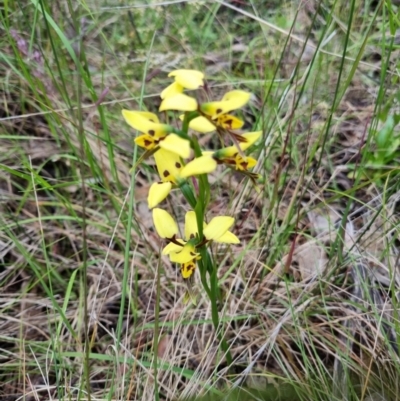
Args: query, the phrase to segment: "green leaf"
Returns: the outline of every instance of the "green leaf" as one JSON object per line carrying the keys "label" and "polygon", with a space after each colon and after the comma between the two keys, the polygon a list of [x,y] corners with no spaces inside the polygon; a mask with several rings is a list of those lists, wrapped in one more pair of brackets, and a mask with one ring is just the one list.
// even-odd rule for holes
{"label": "green leaf", "polygon": [[389,115],[384,125],[380,131],[376,134],[376,142],[378,149],[379,152],[384,151],[387,149],[392,139],[394,127],[395,127],[395,121],[392,115]]}
{"label": "green leaf", "polygon": [[398,138],[392,141],[391,141],[390,145],[386,148],[386,152],[384,156],[384,160],[388,162],[393,158],[394,153],[398,150],[400,143],[400,138]]}
{"label": "green leaf", "polygon": [[180,189],[185,198],[191,206],[193,208],[195,208],[197,201],[192,189],[188,182],[189,181],[182,181],[178,183]]}

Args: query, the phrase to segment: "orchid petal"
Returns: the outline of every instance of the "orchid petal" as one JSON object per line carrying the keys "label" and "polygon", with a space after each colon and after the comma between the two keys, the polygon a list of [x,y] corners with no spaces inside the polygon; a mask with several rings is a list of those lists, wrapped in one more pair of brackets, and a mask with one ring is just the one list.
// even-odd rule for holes
{"label": "orchid petal", "polygon": [[168,255],[173,252],[179,252],[185,244],[186,243],[182,241],[180,240],[176,240],[181,243],[182,242],[182,244],[181,246],[175,243],[171,242],[168,244],[163,248],[162,253],[164,255]]}
{"label": "orchid petal", "polygon": [[143,134],[145,135],[141,135],[135,138],[134,142],[139,146],[148,150],[151,150],[155,148],[158,144],[159,140],[147,134]]}
{"label": "orchid petal", "polygon": [[214,157],[219,160],[223,160],[222,161],[227,158],[235,157],[238,153],[239,152],[237,147],[234,145],[220,149],[213,153],[213,157]]}
{"label": "orchid petal", "polygon": [[187,242],[180,252],[171,252],[169,256],[171,261],[177,263],[187,263],[194,259],[196,259],[199,255],[199,254],[195,252],[195,248],[193,244]]}
{"label": "orchid petal", "polygon": [[234,223],[234,218],[227,216],[217,216],[212,219],[203,230],[203,233],[207,240],[218,240],[221,236],[225,234]]}
{"label": "orchid petal", "polygon": [[213,119],[217,119],[220,115],[228,113],[231,110],[226,102],[220,101],[216,101],[214,102],[210,102],[201,104],[200,107],[201,111],[209,116]]}
{"label": "orchid petal", "polygon": [[154,155],[155,160],[157,169],[159,174],[162,181],[165,182],[169,181],[170,182],[177,183],[177,180],[180,175],[180,172],[182,168],[182,164],[179,155],[162,148],[160,148]]}
{"label": "orchid petal", "polygon": [[222,115],[234,110],[238,109],[244,106],[249,100],[251,95],[247,92],[239,90],[235,90],[226,93],[221,101],[212,102],[201,104],[200,108],[204,113],[215,119]]}
{"label": "orchid petal", "polygon": [[160,148],[167,150],[178,155],[183,158],[189,158],[190,154],[190,144],[189,140],[182,138],[177,135],[172,133],[170,134],[163,140],[159,143]]}
{"label": "orchid petal", "polygon": [[159,123],[159,120],[157,115],[153,113],[145,111],[128,110],[124,109],[123,108],[122,113],[123,116],[126,120],[131,118],[133,114],[137,115],[150,121],[150,122]]}
{"label": "orchid petal", "polygon": [[189,124],[189,128],[190,128],[200,133],[209,133],[215,131],[216,129],[215,125],[212,124],[206,117],[202,116],[198,116],[190,121]]}
{"label": "orchid petal", "polygon": [[219,125],[226,129],[234,130],[242,128],[244,124],[244,122],[240,119],[232,115],[228,114],[223,114],[218,117],[218,125]]}
{"label": "orchid petal", "polygon": [[196,175],[205,174],[209,173],[215,170],[217,166],[217,162],[210,156],[201,156],[194,159],[183,167],[180,173],[181,177],[185,178]]}
{"label": "orchid petal", "polygon": [[175,96],[179,94],[183,93],[183,86],[178,83],[178,82],[174,82],[171,84],[162,91],[160,95],[161,99],[164,99]]}
{"label": "orchid petal", "polygon": [[191,261],[187,263],[183,263],[181,266],[181,273],[183,278],[185,279],[189,279],[192,275],[194,272],[196,267],[196,263],[193,261]]}
{"label": "orchid petal", "polygon": [[172,187],[172,183],[170,182],[157,182],[152,184],[149,190],[148,199],[148,205],[149,209],[151,209],[158,205],[161,202],[167,197],[170,192]]}
{"label": "orchid petal", "polygon": [[167,211],[158,208],[154,208],[152,213],[153,217],[153,222],[157,232],[160,237],[170,239],[174,237],[178,234],[178,228],[177,224],[171,215]]}
{"label": "orchid petal", "polygon": [[198,89],[199,87],[204,85],[203,79],[205,75],[201,72],[196,70],[184,69],[179,69],[170,72],[168,76],[170,77],[174,77],[176,82],[183,87],[187,89]]}
{"label": "orchid petal", "polygon": [[240,143],[239,145],[242,150],[245,150],[251,146],[259,139],[262,134],[262,131],[257,131],[253,132],[249,132],[241,135],[242,137],[246,139],[246,141]]}
{"label": "orchid petal", "polygon": [[132,127],[137,130],[141,132],[157,139],[163,138],[169,133],[173,131],[173,127],[165,124],[159,124],[158,119],[153,113],[132,111],[126,110],[122,110],[122,114],[126,122]]}
{"label": "orchid petal", "polygon": [[166,98],[162,101],[160,106],[159,111],[171,110],[186,111],[193,111],[197,110],[198,105],[196,99],[184,94],[178,94],[174,96]]}
{"label": "orchid petal", "polygon": [[235,244],[239,244],[240,242],[239,238],[236,235],[229,231],[227,231],[227,232],[217,239],[213,240],[219,243]]}
{"label": "orchid petal", "polygon": [[235,159],[236,165],[236,169],[239,170],[244,171],[249,169],[253,167],[257,164],[257,160],[251,157],[244,157],[244,158],[239,155],[237,155],[237,157]]}
{"label": "orchid petal", "polygon": [[198,233],[197,219],[194,211],[190,211],[186,213],[185,218],[185,239],[188,241],[193,238],[195,238]]}
{"label": "orchid petal", "polygon": [[257,164],[257,160],[251,157],[247,157],[247,169],[253,168]]}
{"label": "orchid petal", "polygon": [[247,92],[240,90],[235,90],[228,92],[223,96],[222,101],[229,102],[232,106],[231,110],[239,109],[240,108],[247,104],[250,99],[251,95],[249,92]]}

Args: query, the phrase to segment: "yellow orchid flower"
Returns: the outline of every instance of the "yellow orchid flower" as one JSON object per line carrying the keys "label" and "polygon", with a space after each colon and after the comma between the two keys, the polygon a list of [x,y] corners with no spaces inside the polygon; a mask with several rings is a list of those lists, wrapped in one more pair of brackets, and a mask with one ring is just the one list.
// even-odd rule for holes
{"label": "yellow orchid flower", "polygon": [[[242,128],[244,122],[238,118],[230,114],[221,114],[212,122],[204,116],[199,116],[195,118],[189,122],[189,128],[201,133],[209,133],[215,131],[217,127],[221,127],[227,130],[236,130]],[[183,115],[181,119],[183,120]]]}
{"label": "yellow orchid flower", "polygon": [[257,164],[257,160],[249,156],[241,155],[238,150],[235,146],[230,146],[232,147],[226,148],[221,149],[213,153],[213,157],[217,160],[217,163],[223,163],[240,171],[246,171],[253,167]]}
{"label": "yellow orchid flower", "polygon": [[180,181],[192,176],[210,173],[216,169],[217,163],[210,155],[194,159],[184,166],[178,154],[162,148],[154,154],[156,165],[161,181],[152,184],[149,191],[148,199],[148,205],[151,210],[167,197],[172,189],[174,183],[176,186]]}
{"label": "yellow orchid flower", "polygon": [[167,150],[173,151],[183,158],[188,158],[190,155],[190,142],[173,133],[174,128],[172,126],[165,124],[160,124],[158,118],[155,114],[149,112],[137,111],[122,110],[122,114],[126,122],[135,129],[143,133],[135,139],[135,144],[148,150],[152,150],[158,146]]}
{"label": "yellow orchid flower", "polygon": [[253,167],[257,164],[257,160],[249,156],[242,156],[236,147],[232,146],[232,147],[222,149],[218,151],[213,153],[213,157],[218,161],[216,162],[220,164],[222,163],[234,168],[240,171],[246,171]]}
{"label": "yellow orchid flower", "polygon": [[[217,216],[212,219],[208,224],[203,221],[203,234],[208,241],[212,240],[217,242],[235,244],[240,243],[240,241],[232,232],[228,231],[234,222],[234,218],[227,216]],[[194,211],[188,211],[185,216],[185,236],[186,240],[190,240],[198,236],[198,229],[196,216]]]}
{"label": "yellow orchid flower", "polygon": [[[153,220],[156,230],[160,237],[169,240],[174,240],[164,247],[162,253],[165,255],[169,255],[171,261],[182,265],[181,270],[185,272],[184,278],[188,278],[188,266],[187,264],[200,258],[199,253],[196,252],[195,246],[191,238],[186,237],[186,241],[175,238],[178,232],[178,228],[177,224],[171,215],[163,209],[155,208],[153,210]],[[185,220],[185,232],[193,232],[197,230],[197,224],[190,218]],[[195,212],[187,212],[191,214]],[[194,271],[193,267],[190,271]]]}
{"label": "yellow orchid flower", "polygon": [[[232,115],[228,114],[222,114],[211,122],[208,118],[204,116],[200,116],[196,117],[189,122],[189,128],[200,133],[210,133],[214,131],[219,127],[229,130],[236,130],[242,128],[244,122],[238,118]],[[183,120],[184,116],[183,114],[179,119]]]}
{"label": "yellow orchid flower", "polygon": [[198,106],[197,100],[183,93],[184,89],[188,89],[192,90],[197,89],[204,84],[203,80],[204,76],[202,72],[195,70],[183,69],[180,69],[169,72],[169,77],[174,77],[175,81],[162,91],[160,95],[162,100],[159,111],[171,110],[186,111],[193,111],[197,110]]}
{"label": "yellow orchid flower", "polygon": [[175,70],[169,73],[168,77],[174,77],[175,81],[162,91],[160,95],[161,99],[164,99],[175,96],[182,93],[184,89],[192,89],[190,90],[198,89],[199,87],[204,85],[203,79],[205,75],[201,72],[196,70],[181,69]]}
{"label": "yellow orchid flower", "polygon": [[[185,243],[180,250],[178,244],[169,244],[164,248],[163,253],[169,255],[171,262],[181,263],[181,270],[182,274],[185,279],[190,277],[194,270],[193,265],[195,260],[200,258],[199,253],[196,252],[195,241],[201,241],[198,237],[198,229],[196,215],[194,211],[188,211],[185,216],[185,226],[184,231],[185,237],[185,241],[178,239],[179,244]],[[228,229],[234,224],[234,218],[227,216],[217,216],[212,219],[209,224],[203,223],[204,227],[203,233],[206,240],[209,241],[213,241],[221,243],[236,244],[240,243],[240,240]]]}
{"label": "yellow orchid flower", "polygon": [[135,139],[135,142],[140,146],[150,149],[154,148],[159,142],[163,138],[173,131],[173,127],[165,124],[160,124],[158,118],[155,114],[149,112],[124,110],[122,110],[122,114],[126,122],[133,128],[144,134]]}
{"label": "yellow orchid flower", "polygon": [[[224,148],[212,153],[212,157],[219,163],[223,163],[235,168],[237,170],[242,171],[246,171],[253,167],[257,164],[257,160],[251,157],[241,154],[237,146],[234,145]],[[239,147],[242,152],[247,149],[257,141],[261,135],[263,131],[257,131],[255,132],[251,132],[240,135],[243,140],[239,143]],[[210,156],[210,152],[203,152],[208,156]]]}
{"label": "yellow orchid flower", "polygon": [[234,91],[227,92],[220,101],[210,102],[201,104],[200,109],[202,112],[210,117],[214,120],[218,118],[219,116],[228,114],[230,111],[238,109],[244,106],[249,101],[251,94],[247,92],[239,90],[232,90]]}
{"label": "yellow orchid flower", "polygon": [[234,218],[227,216],[218,216],[213,218],[208,224],[204,223],[204,228],[203,232],[205,239],[198,238],[198,229],[196,215],[194,211],[187,212],[185,216],[185,223],[184,232],[185,240],[177,238],[178,230],[177,224],[171,215],[167,212],[158,208],[153,208],[153,221],[157,232],[161,237],[171,241],[163,248],[162,253],[169,256],[170,261],[181,264],[181,272],[184,279],[190,278],[194,271],[196,264],[196,260],[200,259],[200,255],[196,250],[196,244],[204,245],[204,241],[214,241],[222,243],[235,244],[241,242],[233,233],[229,231],[234,222]]}
{"label": "yellow orchid flower", "polygon": [[[247,103],[250,98],[251,94],[247,92],[238,90],[234,90],[226,93],[220,101],[204,103],[200,105],[200,111],[205,115],[199,116],[190,121],[189,126],[192,129],[201,133],[207,133],[215,131],[219,127],[228,130],[236,130],[242,128],[244,122],[238,118],[228,113],[231,111],[242,107]],[[180,116],[182,121],[184,116]]]}

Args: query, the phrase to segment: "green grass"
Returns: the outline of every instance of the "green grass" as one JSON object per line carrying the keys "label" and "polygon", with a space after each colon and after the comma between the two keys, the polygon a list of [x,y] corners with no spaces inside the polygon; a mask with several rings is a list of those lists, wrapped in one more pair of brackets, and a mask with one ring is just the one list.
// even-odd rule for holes
{"label": "green grass", "polygon": [[[399,27],[399,7],[395,1],[303,2],[228,1],[144,3],[89,2],[7,1],[1,5],[0,88],[0,307],[0,398],[22,399],[34,396],[38,399],[183,399],[201,395],[203,399],[360,400],[398,400],[400,332],[398,314],[398,135],[398,45],[395,34]],[[177,68],[194,68],[204,72],[215,99],[230,89],[243,89],[255,94],[242,114],[246,131],[263,129],[263,140],[253,149],[260,159],[256,169],[261,175],[261,192],[257,194],[249,181],[220,171],[214,175],[211,204],[213,212],[235,216],[235,234],[241,238],[241,246],[213,249],[219,265],[219,281],[226,295],[219,314],[234,361],[227,367],[212,325],[209,301],[203,293],[196,306],[183,303],[186,288],[176,268],[159,256],[162,243],[154,233],[146,201],[148,187],[156,177],[150,159],[129,173],[142,151],[133,146],[134,133],[121,118],[122,108],[158,111],[160,91],[169,83],[168,72]],[[182,200],[176,192],[166,206],[180,215]]]}

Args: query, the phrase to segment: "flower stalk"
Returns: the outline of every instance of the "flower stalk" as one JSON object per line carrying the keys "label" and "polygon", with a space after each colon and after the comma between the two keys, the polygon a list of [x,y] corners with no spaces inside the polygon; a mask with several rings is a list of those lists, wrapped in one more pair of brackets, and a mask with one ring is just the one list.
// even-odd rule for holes
{"label": "flower stalk", "polygon": [[[182,278],[187,284],[189,293],[193,294],[192,288],[195,284],[196,269],[198,270],[202,287],[210,300],[213,324],[228,363],[232,361],[227,342],[222,336],[218,306],[222,300],[221,293],[218,283],[218,266],[210,251],[212,243],[239,244],[241,240],[230,230],[234,225],[234,219],[229,216],[218,216],[207,220],[207,211],[211,196],[209,176],[220,166],[229,168],[243,174],[251,179],[255,185],[258,176],[250,170],[256,166],[257,160],[245,153],[261,137],[261,131],[242,133],[243,121],[231,113],[245,106],[250,99],[251,94],[241,90],[234,90],[226,93],[221,100],[199,103],[198,99],[185,91],[201,90],[205,85],[203,72],[181,69],[173,71],[168,75],[175,79],[160,95],[162,100],[159,111],[178,111],[184,113],[180,117],[182,124],[180,128],[161,122],[156,114],[144,111],[123,110],[122,114],[127,123],[141,134],[134,139],[137,146],[142,147],[145,151],[140,160],[153,156],[160,181],[152,183],[148,197],[148,206],[152,211],[155,230],[165,243],[162,254],[168,256],[171,262],[179,266]],[[165,210],[160,206],[173,190],[180,190],[187,203],[183,238],[180,238],[178,222]],[[215,131],[220,138],[221,149],[210,151],[201,148],[197,135],[192,131],[196,131],[201,135]],[[196,303],[196,297],[192,295],[192,302]]]}

